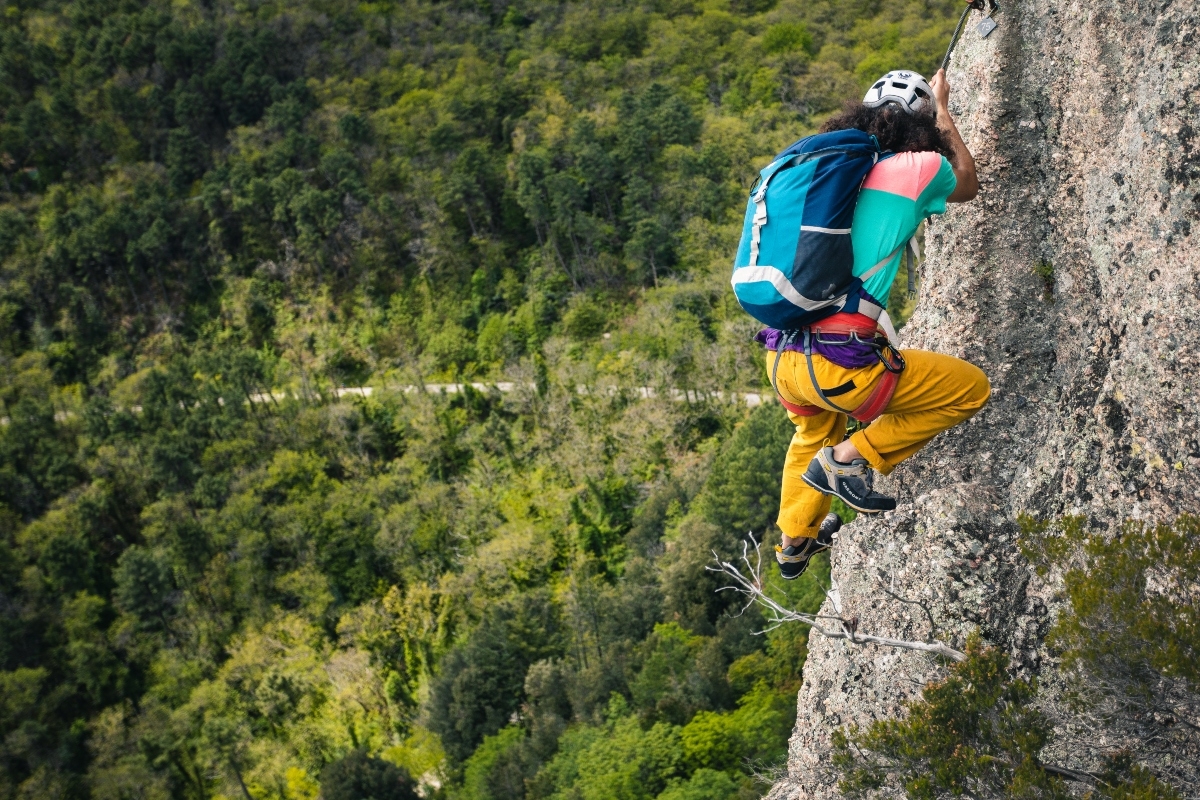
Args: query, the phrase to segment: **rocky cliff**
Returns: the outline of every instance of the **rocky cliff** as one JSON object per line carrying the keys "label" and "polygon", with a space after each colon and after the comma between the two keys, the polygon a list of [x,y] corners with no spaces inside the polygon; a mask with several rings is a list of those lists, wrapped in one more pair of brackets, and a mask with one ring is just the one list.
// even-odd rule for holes
{"label": "rocky cliff", "polygon": [[[1200,153],[1194,128],[1200,87],[1196,1],[1103,0],[1085,3],[1007,0],[997,18],[1001,27],[984,40],[970,21],[950,69],[954,112],[979,165],[982,187],[976,202],[957,207],[930,226],[920,305],[903,333],[904,345],[959,355],[983,367],[993,383],[989,407],[969,423],[941,437],[881,484],[901,498],[898,512],[847,526],[832,561],[837,591],[825,604],[859,620],[860,631],[918,639],[929,632],[923,617],[879,592],[881,569],[899,594],[927,600],[945,635],[960,644],[972,628],[1010,652],[1020,671],[1038,675],[1052,700],[1056,666],[1041,644],[1055,610],[1055,587],[1041,583],[1017,550],[1017,514],[1083,514],[1101,531],[1127,517],[1169,519],[1181,511],[1200,512],[1197,353],[1200,265],[1192,225],[1200,220]],[[918,653],[845,645],[813,636],[786,777],[772,789],[773,799],[836,796],[825,765],[834,728],[896,714],[940,668]],[[1088,737],[1097,744],[1106,732],[1063,730],[1054,760],[1066,766],[1089,767]]]}

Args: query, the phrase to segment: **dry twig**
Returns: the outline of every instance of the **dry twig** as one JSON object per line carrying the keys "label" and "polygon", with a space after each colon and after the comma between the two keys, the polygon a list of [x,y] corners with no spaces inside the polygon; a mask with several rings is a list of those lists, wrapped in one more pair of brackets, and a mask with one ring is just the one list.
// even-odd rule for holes
{"label": "dry twig", "polygon": [[[722,561],[714,550],[713,554],[718,566],[706,568],[711,571],[724,573],[734,581],[734,585],[723,587],[720,591],[733,590],[747,597],[746,608],[755,603],[764,611],[768,625],[762,632],[770,631],[785,623],[796,622],[808,625],[819,634],[830,639],[840,639],[856,645],[875,644],[888,647],[932,653],[959,662],[966,660],[966,654],[934,639],[923,642],[882,637],[857,631],[857,619],[848,619],[838,615],[807,614],[786,607],[767,594],[763,589],[761,544],[749,533],[743,547],[741,561],[745,566],[745,573],[732,562]],[[755,561],[751,563],[749,556],[749,543],[754,545]],[[826,591],[827,597],[833,589]]]}

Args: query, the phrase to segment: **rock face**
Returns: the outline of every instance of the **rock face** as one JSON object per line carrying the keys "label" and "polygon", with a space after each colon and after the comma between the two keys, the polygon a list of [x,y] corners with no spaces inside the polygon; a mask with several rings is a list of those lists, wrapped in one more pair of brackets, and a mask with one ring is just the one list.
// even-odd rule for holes
{"label": "rock face", "polygon": [[[847,527],[832,559],[842,615],[859,617],[859,630],[880,635],[922,639],[930,629],[921,612],[890,599],[880,590],[880,570],[897,594],[927,600],[943,632],[959,644],[977,627],[989,642],[1007,649],[1022,672],[1039,674],[1045,692],[1054,695],[1056,667],[1041,644],[1055,610],[1054,587],[1041,584],[1017,550],[1017,514],[1083,514],[1101,531],[1126,518],[1164,519],[1200,510],[1200,411],[1196,402],[1200,319],[1200,229],[1200,145],[1194,129],[1200,90],[1196,1],[1098,0],[1079,4],[1041,0],[1007,0],[997,16],[1000,28],[982,40],[969,20],[949,73],[955,117],[979,165],[982,187],[978,198],[933,222],[927,235],[928,257],[918,310],[901,335],[906,346],[955,354],[983,367],[993,384],[992,402],[977,418],[939,438],[880,485],[901,499],[898,512]],[[825,772],[832,730],[896,714],[940,670],[929,658],[911,652],[849,646],[812,636],[786,778],[772,789],[772,799],[837,796],[833,778]],[[1065,766],[1089,768],[1088,747],[1062,745],[1052,759]],[[1064,742],[1105,733],[1064,731]]]}

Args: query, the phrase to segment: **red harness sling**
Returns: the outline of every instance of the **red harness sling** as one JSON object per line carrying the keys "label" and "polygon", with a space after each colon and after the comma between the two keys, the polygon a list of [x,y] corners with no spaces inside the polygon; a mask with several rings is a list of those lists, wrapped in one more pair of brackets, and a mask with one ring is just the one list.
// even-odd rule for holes
{"label": "red harness sling", "polygon": [[[872,391],[865,401],[853,410],[843,409],[827,399],[817,381],[811,359],[811,336],[827,334],[854,336],[860,340],[874,342],[878,332],[877,322],[862,314],[854,313],[838,313],[805,328],[800,332],[804,338],[804,350],[811,380],[821,399],[837,410],[861,422],[869,423],[882,414],[892,398],[904,367],[903,357],[889,344],[879,347],[879,354],[885,368]],[[820,406],[794,404],[784,399],[776,389],[776,395],[781,403],[789,412],[802,416],[814,416],[827,410]],[[782,341],[777,344],[776,368],[786,342]],[[891,363],[885,353],[887,349],[891,351],[890,357]]]}

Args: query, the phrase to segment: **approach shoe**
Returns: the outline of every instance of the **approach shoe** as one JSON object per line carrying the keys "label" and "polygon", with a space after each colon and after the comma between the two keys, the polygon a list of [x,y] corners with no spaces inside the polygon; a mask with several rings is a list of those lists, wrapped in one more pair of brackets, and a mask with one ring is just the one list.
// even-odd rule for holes
{"label": "approach shoe", "polygon": [[786,580],[796,579],[806,571],[812,556],[833,546],[835,536],[842,524],[839,517],[833,513],[829,513],[821,523],[816,538],[802,538],[800,545],[790,545],[785,548],[777,544],[775,548],[777,561],[780,567],[781,576]]}
{"label": "approach shoe", "polygon": [[856,511],[867,514],[875,514],[896,509],[896,500],[873,491],[874,472],[865,458],[859,458],[845,464],[835,460],[832,447],[823,447],[814,457],[802,477],[809,486],[825,494],[837,497]]}

